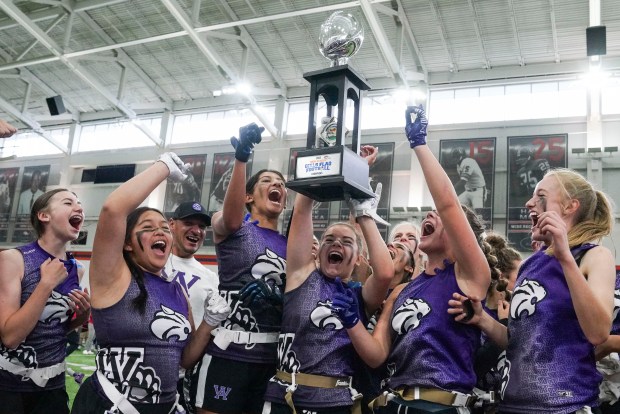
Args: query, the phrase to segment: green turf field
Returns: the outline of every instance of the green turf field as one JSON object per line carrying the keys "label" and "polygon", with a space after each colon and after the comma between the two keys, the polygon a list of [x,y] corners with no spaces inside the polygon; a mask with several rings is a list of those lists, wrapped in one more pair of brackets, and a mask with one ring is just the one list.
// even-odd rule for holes
{"label": "green turf field", "polygon": [[[84,380],[91,375],[95,370],[95,355],[84,355],[81,349],[74,351],[66,360],[67,362],[67,367],[72,369],[76,372],[85,374]],[[72,406],[73,400],[79,388],[79,386],[74,379],[73,376],[66,374],[66,387],[70,402],[70,406]]]}

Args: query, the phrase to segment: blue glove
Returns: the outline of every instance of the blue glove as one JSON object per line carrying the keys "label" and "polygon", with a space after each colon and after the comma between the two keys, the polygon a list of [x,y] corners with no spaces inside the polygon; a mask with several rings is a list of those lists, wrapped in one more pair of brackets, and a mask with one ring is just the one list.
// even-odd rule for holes
{"label": "blue glove", "polygon": [[332,298],[331,304],[332,314],[338,318],[343,324],[344,328],[348,329],[352,328],[360,321],[358,311],[358,305],[357,300],[353,291],[345,287],[339,278],[336,278],[335,282],[337,291]]}
{"label": "blue glove", "polygon": [[244,126],[239,129],[239,134],[240,138],[232,137],[230,140],[232,145],[235,149],[235,158],[240,161],[246,163],[253,151],[255,145],[261,142],[261,135],[264,130],[264,127],[259,127],[254,123]]}
{"label": "blue glove", "polygon": [[[405,130],[408,141],[409,140],[411,149],[421,145],[426,145],[426,141],[428,121],[425,114],[424,108],[420,105],[419,107],[411,106],[407,107],[406,114],[406,125]],[[416,115],[416,119],[412,123],[411,116],[412,113]]]}
{"label": "blue glove", "polygon": [[283,300],[281,289],[275,284],[275,281],[266,282],[261,279],[257,279],[246,284],[239,292],[239,300],[245,308],[260,301],[267,301],[275,305],[281,304]]}

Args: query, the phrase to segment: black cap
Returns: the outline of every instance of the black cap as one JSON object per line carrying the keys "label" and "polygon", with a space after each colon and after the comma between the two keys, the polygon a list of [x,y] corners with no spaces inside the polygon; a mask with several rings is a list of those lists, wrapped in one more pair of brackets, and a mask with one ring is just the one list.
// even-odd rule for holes
{"label": "black cap", "polygon": [[171,219],[182,219],[193,216],[196,216],[203,219],[208,227],[211,223],[211,217],[207,213],[206,209],[198,202],[183,202],[178,206],[173,215]]}

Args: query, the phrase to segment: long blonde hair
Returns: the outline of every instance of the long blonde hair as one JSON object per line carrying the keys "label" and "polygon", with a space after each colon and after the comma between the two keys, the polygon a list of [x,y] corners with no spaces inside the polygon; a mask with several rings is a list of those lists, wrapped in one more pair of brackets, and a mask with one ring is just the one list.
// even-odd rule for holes
{"label": "long blonde hair", "polygon": [[[553,176],[557,179],[564,193],[565,200],[578,200],[580,204],[574,218],[574,225],[568,232],[568,243],[571,248],[593,240],[597,242],[611,233],[614,222],[612,204],[609,198],[601,191],[594,189],[592,185],[580,174],[573,170],[564,168],[556,168],[548,171],[546,175]],[[553,245],[546,250],[546,254],[553,255]]]}

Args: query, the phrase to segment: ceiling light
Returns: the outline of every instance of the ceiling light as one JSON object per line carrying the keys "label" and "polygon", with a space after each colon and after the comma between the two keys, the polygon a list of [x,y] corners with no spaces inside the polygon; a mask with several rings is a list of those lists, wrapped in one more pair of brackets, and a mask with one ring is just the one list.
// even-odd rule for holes
{"label": "ceiling light", "polygon": [[236,85],[236,92],[240,94],[247,95],[249,95],[251,92],[252,88],[250,84],[246,83],[240,83]]}

